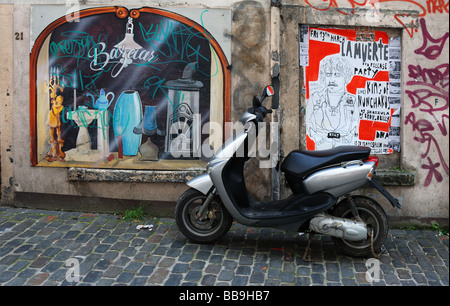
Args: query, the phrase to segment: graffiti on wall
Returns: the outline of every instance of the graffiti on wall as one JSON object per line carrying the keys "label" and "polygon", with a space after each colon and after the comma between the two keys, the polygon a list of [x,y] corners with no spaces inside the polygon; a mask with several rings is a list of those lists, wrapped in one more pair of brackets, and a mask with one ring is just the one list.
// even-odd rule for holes
{"label": "graffiti on wall", "polygon": [[405,126],[411,126],[414,133],[413,140],[419,143],[425,145],[425,150],[420,152],[423,164],[420,167],[426,171],[425,186],[430,185],[433,181],[442,182],[443,178],[443,174],[449,175],[448,160],[448,156],[444,156],[443,148],[436,137],[444,136],[448,136],[448,131],[447,127],[449,119],[449,63],[433,65],[433,62],[441,57],[443,48],[449,37],[449,32],[434,37],[429,33],[424,17],[420,21],[423,39],[423,45],[414,51],[418,55],[425,58],[425,64],[412,64],[408,65],[408,80],[406,84],[408,88],[405,93],[412,109],[412,111],[405,116]]}
{"label": "graffiti on wall", "polygon": [[78,166],[113,168],[183,168],[202,165],[200,145],[209,141],[209,130],[203,126],[211,120],[225,122],[229,100],[227,92],[229,79],[227,69],[227,60],[217,42],[202,25],[180,15],[166,11],[149,8],[131,10],[121,7],[104,7],[84,10],[74,14],[78,19],[72,20],[66,16],[51,23],[41,34],[34,45],[31,56],[32,63],[30,105],[32,144],[32,161],[34,165],[63,167]]}
{"label": "graffiti on wall", "polygon": [[[308,5],[318,10],[324,11],[334,7],[339,13],[344,14],[351,14],[355,13],[355,9],[359,7],[373,7],[375,10],[380,8],[376,6],[381,3],[396,2],[400,2],[411,5],[417,9],[421,17],[425,16],[428,13],[449,13],[449,1],[443,0],[345,0],[341,1],[333,0],[304,0]],[[350,7],[350,9],[345,9],[346,7]]]}
{"label": "graffiti on wall", "polygon": [[428,14],[449,14],[449,0],[358,0],[344,0],[340,1],[334,0],[304,0],[311,7],[317,10],[326,11],[333,8],[339,13],[343,15],[351,15],[355,14],[356,9],[361,8],[366,9],[366,19],[371,21],[380,22],[383,12],[381,9],[381,4],[393,3],[397,3],[401,5],[406,5],[412,9],[417,10],[417,14],[404,13],[400,12],[394,14],[394,18],[402,25],[410,37],[412,38],[417,31],[419,26],[417,18],[424,17]]}
{"label": "graffiti on wall", "polygon": [[342,145],[360,145],[372,147],[372,152],[378,154],[392,153],[394,149],[399,150],[399,120],[392,124],[393,119],[400,110],[400,37],[390,38],[385,32],[362,29],[307,28],[301,32],[305,33],[300,44],[300,65],[305,66],[306,126],[306,132],[307,150],[327,149]]}

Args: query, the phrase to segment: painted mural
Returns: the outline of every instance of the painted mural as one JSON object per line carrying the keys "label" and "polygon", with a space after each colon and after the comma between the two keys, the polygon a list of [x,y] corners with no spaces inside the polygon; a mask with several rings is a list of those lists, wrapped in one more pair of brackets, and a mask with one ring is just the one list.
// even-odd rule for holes
{"label": "painted mural", "polygon": [[400,123],[400,37],[390,37],[385,32],[366,29],[315,28],[306,26],[302,26],[300,30],[300,65],[304,67],[306,106],[306,144],[308,150],[330,149],[337,146],[348,145],[359,145],[371,147],[374,154],[386,154],[400,150],[400,135],[399,131]]}
{"label": "painted mural", "polygon": [[107,168],[166,169],[181,169],[203,166],[201,145],[218,145],[221,141],[221,135],[213,135],[217,138],[213,142],[207,125],[211,120],[223,125],[229,114],[229,78],[226,58],[217,42],[203,26],[178,14],[166,11],[149,8],[130,10],[119,7],[103,7],[83,10],[74,15],[77,19],[71,20],[67,16],[54,21],[44,30],[36,41],[31,54],[31,85],[30,101],[32,164],[39,166],[70,167],[75,166]]}

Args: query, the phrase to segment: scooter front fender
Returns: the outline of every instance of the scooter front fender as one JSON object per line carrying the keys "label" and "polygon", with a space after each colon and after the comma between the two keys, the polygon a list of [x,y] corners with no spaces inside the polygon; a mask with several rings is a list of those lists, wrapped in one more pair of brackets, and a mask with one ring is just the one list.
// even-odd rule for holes
{"label": "scooter front fender", "polygon": [[188,181],[187,184],[188,186],[197,190],[201,192],[206,195],[207,195],[213,186],[213,183],[209,175],[210,174],[205,173],[198,176]]}

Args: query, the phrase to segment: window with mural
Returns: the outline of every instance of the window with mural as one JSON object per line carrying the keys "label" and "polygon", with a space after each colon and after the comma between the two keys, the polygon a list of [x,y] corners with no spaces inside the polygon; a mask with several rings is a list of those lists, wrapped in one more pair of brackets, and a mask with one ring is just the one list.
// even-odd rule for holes
{"label": "window with mural", "polygon": [[202,166],[205,155],[219,146],[222,140],[220,133],[211,133],[210,121],[223,125],[229,115],[229,80],[228,63],[221,47],[211,34],[200,24],[179,14],[147,7],[131,10],[121,7],[103,7],[83,10],[74,15],[76,19],[65,16],[50,23],[36,39],[31,54],[31,82],[30,102],[32,163],[37,166],[148,169],[184,169]]}
{"label": "window with mural", "polygon": [[300,64],[303,68],[303,91],[305,103],[304,109],[306,132],[306,149],[311,150],[327,149],[344,145],[359,145],[371,147],[373,154],[389,154],[400,150],[400,79],[401,74],[400,55],[400,36],[383,31],[368,28],[358,29],[349,29],[306,26],[301,25],[300,30]]}

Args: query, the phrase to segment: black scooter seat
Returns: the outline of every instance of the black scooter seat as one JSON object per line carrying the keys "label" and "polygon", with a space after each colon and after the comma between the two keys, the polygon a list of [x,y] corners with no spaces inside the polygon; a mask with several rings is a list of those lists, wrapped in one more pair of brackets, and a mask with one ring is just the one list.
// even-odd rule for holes
{"label": "black scooter seat", "polygon": [[296,177],[301,178],[313,171],[320,168],[348,161],[368,158],[370,151],[370,147],[356,146],[341,146],[330,149],[314,151],[300,150],[292,151],[284,160],[281,165],[281,171],[289,175],[292,175]]}

